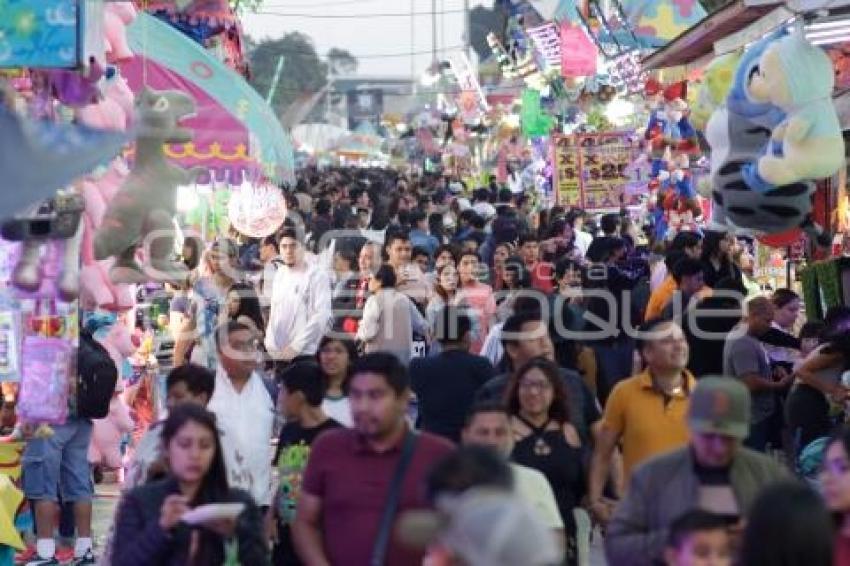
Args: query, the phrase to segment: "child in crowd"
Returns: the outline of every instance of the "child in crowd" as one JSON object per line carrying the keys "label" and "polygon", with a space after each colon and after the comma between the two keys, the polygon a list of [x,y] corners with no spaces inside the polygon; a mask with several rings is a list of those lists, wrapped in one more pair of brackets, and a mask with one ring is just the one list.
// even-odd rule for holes
{"label": "child in crowd", "polygon": [[732,562],[731,540],[728,521],[719,515],[695,509],[678,518],[670,527],[668,543],[665,552],[665,561],[667,566],[730,566]]}

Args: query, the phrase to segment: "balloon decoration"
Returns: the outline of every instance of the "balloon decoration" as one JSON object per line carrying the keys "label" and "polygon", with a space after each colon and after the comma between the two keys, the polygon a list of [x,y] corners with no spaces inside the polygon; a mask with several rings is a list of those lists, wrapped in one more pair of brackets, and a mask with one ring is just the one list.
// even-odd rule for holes
{"label": "balloon decoration", "polygon": [[286,217],[287,209],[282,190],[277,186],[267,183],[256,185],[245,182],[233,191],[228,206],[228,216],[232,227],[241,233],[252,238],[263,238],[276,232],[283,223]]}

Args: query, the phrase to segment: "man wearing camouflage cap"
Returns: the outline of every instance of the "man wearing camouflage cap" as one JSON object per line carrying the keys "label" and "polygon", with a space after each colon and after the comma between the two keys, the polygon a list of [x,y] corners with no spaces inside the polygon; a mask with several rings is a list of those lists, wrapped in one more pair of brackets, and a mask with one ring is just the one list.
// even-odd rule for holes
{"label": "man wearing camouflage cap", "polygon": [[707,377],[700,380],[691,397],[688,419],[690,438],[688,446],[653,458],[637,468],[633,474],[626,496],[619,505],[608,528],[605,546],[608,563],[623,566],[651,565],[661,561],[669,527],[674,520],[695,507],[727,517],[731,530],[740,530],[743,518],[762,487],[788,477],[788,472],[773,460],[741,445],[749,432],[750,410],[750,395],[746,387],[735,379],[720,377]]}

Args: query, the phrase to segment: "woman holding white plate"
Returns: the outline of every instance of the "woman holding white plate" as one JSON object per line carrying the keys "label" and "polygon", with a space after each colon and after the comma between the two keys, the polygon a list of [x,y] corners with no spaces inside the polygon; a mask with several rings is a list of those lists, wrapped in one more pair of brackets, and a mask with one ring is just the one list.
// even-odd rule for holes
{"label": "woman holding white plate", "polygon": [[222,451],[214,415],[201,407],[185,404],[174,408],[162,427],[162,440],[169,470],[167,478],[132,489],[123,497],[117,516],[113,563],[124,566],[143,565],[222,565],[230,553],[238,553],[238,563],[263,566],[269,563],[267,547],[263,538],[263,524],[259,510],[248,493],[228,487]]}

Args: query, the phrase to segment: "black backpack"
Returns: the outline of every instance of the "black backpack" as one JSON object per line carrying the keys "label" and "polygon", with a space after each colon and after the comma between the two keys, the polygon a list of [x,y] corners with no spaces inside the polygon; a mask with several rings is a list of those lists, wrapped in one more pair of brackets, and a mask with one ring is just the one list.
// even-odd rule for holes
{"label": "black backpack", "polygon": [[106,349],[98,342],[94,338],[91,333],[83,329],[80,333],[80,340],[77,363],[77,389],[76,393],[77,409],[77,416],[81,418],[98,419],[106,417],[109,411],[109,405],[116,387],[118,376],[118,371],[113,360]]}

